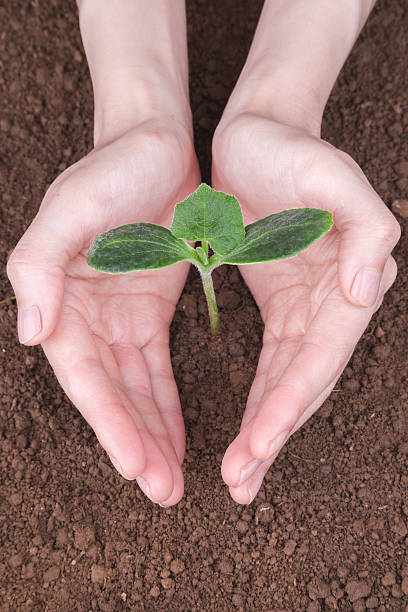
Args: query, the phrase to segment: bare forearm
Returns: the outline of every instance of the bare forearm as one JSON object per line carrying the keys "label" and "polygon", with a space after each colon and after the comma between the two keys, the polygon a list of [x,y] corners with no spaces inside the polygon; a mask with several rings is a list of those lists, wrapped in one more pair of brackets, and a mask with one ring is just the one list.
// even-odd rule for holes
{"label": "bare forearm", "polygon": [[295,125],[305,127],[314,133],[319,131],[322,114],[330,92],[340,71],[376,0],[266,0],[248,58],[227,108],[227,113],[235,114],[243,109],[261,113],[272,118]]}
{"label": "bare forearm", "polygon": [[78,0],[81,32],[93,84],[95,101],[95,142],[107,141],[132,126],[162,114],[176,121],[188,124],[190,116],[188,97],[188,67],[184,0],[154,0],[146,1],[124,0]]}

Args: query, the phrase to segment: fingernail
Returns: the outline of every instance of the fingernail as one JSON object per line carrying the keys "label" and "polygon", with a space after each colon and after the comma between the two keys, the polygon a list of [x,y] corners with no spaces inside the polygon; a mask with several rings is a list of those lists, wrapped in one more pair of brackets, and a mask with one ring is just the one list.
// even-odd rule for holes
{"label": "fingernail", "polygon": [[18,309],[18,334],[20,343],[24,344],[28,342],[38,334],[42,330],[41,314],[38,306],[34,305],[30,307]]}
{"label": "fingernail", "polygon": [[275,454],[277,454],[280,449],[288,437],[290,431],[286,430],[282,432],[271,441],[268,446],[267,455],[266,461],[270,460]]}
{"label": "fingernail", "polygon": [[243,467],[241,468],[240,473],[240,478],[237,486],[241,486],[256,470],[262,462],[258,459],[254,459],[249,462]]}
{"label": "fingernail", "polygon": [[248,486],[247,488],[250,501],[249,501],[247,505],[249,505],[253,502],[254,498],[254,495],[253,495],[250,487]]}
{"label": "fingernail", "polygon": [[123,468],[122,467],[116,458],[110,455],[108,455],[110,459],[111,462],[120,475],[127,480],[134,480],[134,478],[130,478],[124,474]]}
{"label": "fingernail", "polygon": [[145,495],[154,503],[158,503],[153,499],[150,486],[147,480],[140,476],[136,478],[136,480],[139,486]]}
{"label": "fingernail", "polygon": [[378,270],[367,268],[362,268],[356,275],[352,283],[351,292],[352,297],[364,307],[372,307],[375,303],[377,299],[382,275]]}

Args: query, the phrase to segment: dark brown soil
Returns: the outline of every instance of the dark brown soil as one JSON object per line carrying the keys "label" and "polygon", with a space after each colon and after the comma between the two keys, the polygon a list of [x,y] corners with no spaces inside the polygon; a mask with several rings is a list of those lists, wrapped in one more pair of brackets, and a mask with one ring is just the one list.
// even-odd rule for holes
{"label": "dark brown soil", "polygon": [[[408,284],[406,220],[399,217],[404,234],[395,252],[400,271],[398,279],[366,332],[337,387],[318,413],[291,439],[278,458],[256,500],[248,507],[237,506],[230,498],[219,474],[224,449],[236,434],[261,347],[262,324],[257,310],[236,269],[222,268],[216,275],[224,334],[221,341],[210,343],[204,300],[197,275],[192,271],[172,325],[172,356],[186,421],[185,497],[176,507],[166,510],[150,503],[133,483],[124,481],[114,472],[89,427],[65,397],[40,349],[20,347],[15,334],[16,307],[12,300],[0,304],[1,417],[0,422],[0,610],[5,611],[209,611],[316,612],[320,610],[408,611],[408,525],[407,306]],[[60,171],[85,154],[92,145],[92,93],[78,30],[75,2],[13,0],[0,7],[2,67],[0,78],[3,106],[0,124],[4,162],[1,168],[0,250],[2,263],[32,219],[46,187]],[[325,114],[323,136],[355,157],[388,206],[408,195],[408,162],[408,11],[406,0],[380,0],[340,77]],[[188,5],[192,100],[196,129],[196,141],[205,180],[209,181],[211,136],[247,52],[261,5],[261,0],[189,0]],[[2,267],[0,301],[13,295]]]}

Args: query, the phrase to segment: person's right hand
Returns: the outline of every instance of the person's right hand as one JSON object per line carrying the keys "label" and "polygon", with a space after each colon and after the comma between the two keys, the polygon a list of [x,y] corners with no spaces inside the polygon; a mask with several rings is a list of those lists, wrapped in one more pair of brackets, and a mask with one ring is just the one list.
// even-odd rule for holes
{"label": "person's right hand", "polygon": [[66,393],[88,422],[119,472],[127,479],[136,479],[140,487],[151,500],[168,506],[177,503],[183,494],[183,478],[180,466],[184,456],[184,429],[179,400],[171,366],[168,339],[170,323],[187,275],[188,265],[183,262],[169,269],[118,275],[98,273],[87,265],[86,258],[89,246],[97,234],[123,224],[142,221],[170,226],[174,204],[195,190],[199,182],[199,172],[191,137],[175,122],[170,126],[151,122],[143,124],[91,153],[63,173],[50,187],[34,220],[16,247],[8,262],[8,274],[17,298],[19,339],[26,345],[42,344],[46,355]]}

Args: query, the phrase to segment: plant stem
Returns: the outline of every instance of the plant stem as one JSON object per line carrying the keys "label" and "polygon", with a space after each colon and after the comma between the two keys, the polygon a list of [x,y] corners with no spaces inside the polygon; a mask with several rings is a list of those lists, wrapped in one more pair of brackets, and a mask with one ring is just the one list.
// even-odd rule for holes
{"label": "plant stem", "polygon": [[211,330],[212,335],[219,335],[219,318],[218,311],[211,273],[211,272],[206,273],[200,271],[205,295],[206,297],[209,313],[210,322]]}
{"label": "plant stem", "polygon": [[207,241],[203,241],[202,240],[201,245],[207,257],[208,260],[208,243]]}

